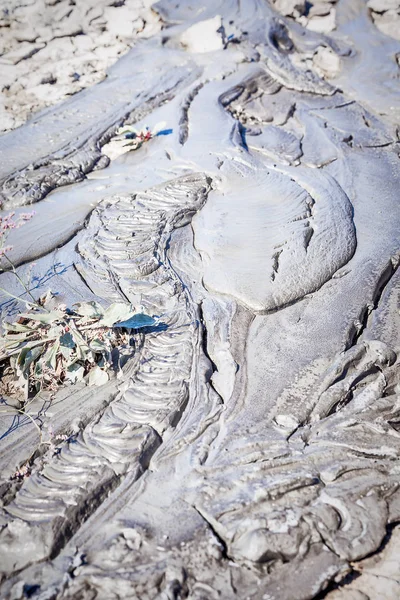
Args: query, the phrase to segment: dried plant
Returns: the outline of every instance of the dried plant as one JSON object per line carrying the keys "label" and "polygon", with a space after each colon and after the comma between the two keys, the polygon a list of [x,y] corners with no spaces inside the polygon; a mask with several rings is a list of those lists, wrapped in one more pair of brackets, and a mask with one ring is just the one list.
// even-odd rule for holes
{"label": "dried plant", "polygon": [[12,250],[12,246],[7,246],[6,244],[8,236],[11,230],[17,229],[19,228],[32,218],[35,213],[33,211],[29,213],[20,213],[17,216],[15,212],[12,212],[6,215],[0,215],[0,257],[6,256],[8,252]]}
{"label": "dried plant", "polygon": [[[9,232],[24,225],[35,213],[11,213],[0,217],[0,258],[6,260],[12,271],[27,294],[27,298],[20,298],[1,288],[3,293],[25,304],[27,312],[19,314],[17,320],[12,323],[6,322],[2,324],[3,334],[0,338],[0,393],[6,397],[20,396],[23,390],[25,401],[42,390],[56,391],[62,383],[84,381],[90,385],[100,385],[109,381],[109,373],[112,368],[118,376],[121,372],[121,367],[126,357],[133,354],[131,330],[139,329],[153,325],[156,319],[135,310],[131,305],[123,303],[115,303],[105,309],[95,301],[76,303],[72,310],[63,305],[55,306],[53,293],[49,292],[39,300],[34,299],[30,289],[30,283],[22,280],[7,254],[13,247],[6,245]],[[151,133],[139,137],[142,142],[151,138]]]}
{"label": "dried plant", "polygon": [[[17,271],[14,264],[7,254],[14,248],[6,243],[9,235],[12,230],[20,228],[22,226],[34,216],[35,211],[28,213],[22,212],[17,215],[14,211],[6,215],[0,215],[0,260],[7,265],[8,269],[12,271],[18,281],[25,290],[27,294],[28,298],[23,298],[16,296],[0,286],[0,291],[7,296],[25,304],[28,307],[36,305],[36,301],[31,292],[30,285],[31,270],[35,263],[31,263],[31,268],[29,272],[29,280],[26,282],[22,280]],[[0,263],[0,273],[5,270]]]}
{"label": "dried plant", "polygon": [[89,385],[100,385],[108,382],[111,369],[119,375],[125,357],[133,354],[132,339],[132,331],[156,324],[157,319],[136,311],[130,304],[114,303],[105,309],[96,301],[76,303],[72,310],[63,305],[54,308],[53,295],[49,293],[39,301],[33,310],[20,314],[15,322],[3,324],[5,332],[0,338],[0,393],[7,396],[20,395],[23,390],[26,399],[36,394],[43,389],[54,391],[65,382],[85,381]]}
{"label": "dried plant", "polygon": [[142,145],[155,137],[163,135],[169,135],[173,131],[170,129],[165,129],[165,122],[156,124],[152,130],[148,127],[141,129],[136,129],[135,127],[128,125],[123,126],[117,130],[117,136],[115,139],[118,141],[128,141],[124,143],[124,147],[128,147],[132,150],[135,150],[141,147]]}

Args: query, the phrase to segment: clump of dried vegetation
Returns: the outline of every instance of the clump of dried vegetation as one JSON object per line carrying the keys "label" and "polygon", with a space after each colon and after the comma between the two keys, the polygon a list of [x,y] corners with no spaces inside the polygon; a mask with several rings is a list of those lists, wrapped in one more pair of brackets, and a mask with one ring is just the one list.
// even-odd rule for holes
{"label": "clump of dried vegetation", "polygon": [[[2,323],[3,333],[0,337],[0,394],[6,397],[20,396],[23,391],[25,401],[43,390],[56,391],[62,383],[84,381],[90,385],[101,385],[107,382],[112,369],[119,375],[125,357],[133,354],[131,330],[139,329],[153,325],[157,320],[140,312],[127,303],[114,303],[105,309],[96,301],[76,303],[71,310],[65,306],[56,304],[54,295],[50,292],[36,301],[31,292],[30,283],[22,280],[8,254],[13,248],[6,244],[10,231],[20,227],[32,218],[34,213],[12,213],[0,216],[0,257],[9,267],[25,291],[26,298],[18,297],[1,288],[3,293],[25,304],[27,311],[19,314],[15,321]],[[144,141],[152,136],[146,134]]]}
{"label": "clump of dried vegetation", "polygon": [[6,396],[21,395],[22,390],[26,399],[45,389],[55,391],[62,383],[84,381],[89,385],[102,385],[108,381],[110,372],[120,373],[124,357],[133,354],[131,331],[155,324],[155,318],[136,311],[131,305],[123,303],[114,303],[105,309],[96,301],[76,303],[71,310],[64,305],[54,306],[54,296],[49,293],[35,304],[32,310],[20,314],[14,323],[3,323],[4,333],[0,338],[0,393]]}

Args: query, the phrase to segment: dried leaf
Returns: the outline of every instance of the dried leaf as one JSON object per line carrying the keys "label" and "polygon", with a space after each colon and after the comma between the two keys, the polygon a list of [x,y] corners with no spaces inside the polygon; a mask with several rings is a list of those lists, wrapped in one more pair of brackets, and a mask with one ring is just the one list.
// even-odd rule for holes
{"label": "dried leaf", "polygon": [[45,313],[27,313],[19,315],[23,318],[39,322],[45,324],[49,324],[61,319],[64,317],[63,313],[59,311],[53,311]]}
{"label": "dried leaf", "polygon": [[48,349],[44,355],[43,358],[44,363],[50,367],[51,369],[55,370],[56,366],[56,362],[57,354],[59,349],[60,343],[59,339],[56,339],[54,342]]}
{"label": "dried leaf", "polygon": [[[47,335],[51,338],[60,338],[63,334],[64,328],[60,325],[51,325],[47,330]],[[42,333],[43,335],[43,330]]]}
{"label": "dried leaf", "polygon": [[4,349],[3,354],[0,358],[0,360],[4,360],[5,358],[9,358],[13,355],[18,353],[22,348],[27,349],[32,348],[36,346],[44,344],[45,342],[54,341],[54,338],[44,337],[38,340],[27,341],[26,343],[20,342]]}
{"label": "dried leaf", "polygon": [[118,134],[116,135],[124,135],[128,133],[133,133],[137,134],[138,132],[133,126],[127,125],[118,129],[116,133]]}
{"label": "dried leaf", "polygon": [[23,366],[25,362],[26,356],[29,350],[27,348],[23,348],[18,355],[16,363],[16,370],[17,376],[20,376],[23,372]]}
{"label": "dried leaf", "polygon": [[76,346],[77,358],[82,360],[86,360],[91,353],[90,349],[88,345],[82,336],[75,327],[71,327],[71,334],[74,339]]}
{"label": "dried leaf", "polygon": [[42,367],[42,361],[38,361],[35,366],[34,372],[34,376],[39,379],[41,378],[43,370]]}
{"label": "dried leaf", "polygon": [[18,352],[21,346],[21,343],[17,341],[18,342],[11,342],[7,340],[2,340],[0,344],[1,354],[1,358],[3,359],[9,356],[14,353]]}
{"label": "dried leaf", "polygon": [[89,302],[83,302],[77,303],[73,305],[75,312],[79,315],[88,317],[93,318],[101,318],[104,314],[104,309],[99,303],[95,301]]}
{"label": "dried leaf", "polygon": [[4,340],[4,346],[8,346],[13,343],[18,342],[22,342],[26,340],[29,334],[28,332],[24,332],[22,333],[12,334],[8,334],[1,340]]}
{"label": "dried leaf", "polygon": [[95,352],[98,353],[102,353],[109,354],[110,350],[108,346],[102,341],[96,338],[90,343],[90,349]]}
{"label": "dried leaf", "polygon": [[50,308],[53,300],[55,297],[55,295],[50,291],[52,290],[48,290],[46,294],[39,299],[39,301],[43,307],[48,308]]}
{"label": "dried leaf", "polygon": [[71,356],[74,352],[74,350],[65,346],[60,345],[59,353],[62,355],[67,362],[67,365],[71,360]]}
{"label": "dried leaf", "polygon": [[135,311],[131,305],[123,303],[113,303],[106,309],[104,313],[104,317],[99,321],[99,326],[103,325],[108,327],[112,326],[119,321],[127,320],[134,315]]}
{"label": "dried leaf", "polygon": [[18,357],[17,362],[17,375],[23,374],[24,376],[28,373],[31,363],[36,361],[41,354],[43,350],[43,346],[39,346],[32,349],[28,349],[24,348]]}
{"label": "dried leaf", "polygon": [[29,323],[25,324],[15,323],[11,323],[3,322],[3,327],[6,331],[23,332],[29,333],[33,331],[39,327],[39,323],[34,323],[30,321]]}

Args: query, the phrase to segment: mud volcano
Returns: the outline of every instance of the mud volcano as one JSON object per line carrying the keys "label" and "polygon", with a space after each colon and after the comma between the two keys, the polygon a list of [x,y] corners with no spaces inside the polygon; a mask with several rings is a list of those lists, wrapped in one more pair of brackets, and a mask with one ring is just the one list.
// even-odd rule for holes
{"label": "mud volcano", "polygon": [[0,536],[0,597],[5,599],[160,600],[394,600],[400,597],[400,305],[400,142],[400,3],[396,0],[276,0],[124,1],[16,0],[0,8],[2,101],[0,108],[1,273]]}

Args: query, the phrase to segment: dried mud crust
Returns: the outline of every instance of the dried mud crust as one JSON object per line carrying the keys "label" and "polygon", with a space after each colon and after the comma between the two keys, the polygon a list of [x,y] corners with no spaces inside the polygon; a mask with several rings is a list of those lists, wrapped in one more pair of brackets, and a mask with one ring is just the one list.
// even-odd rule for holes
{"label": "dried mud crust", "polygon": [[369,0],[367,5],[370,10],[371,18],[378,29],[383,33],[395,39],[400,40],[400,2],[397,0]]}
{"label": "dried mud crust", "polygon": [[302,0],[273,0],[273,6],[280,14],[294,19],[304,27],[317,32],[324,33],[328,33],[332,31],[336,28],[336,8],[337,0],[316,0],[309,2]]}
{"label": "dried mud crust", "polygon": [[56,103],[104,79],[108,69],[140,39],[154,35],[160,28],[160,21],[150,8],[151,2],[131,0],[116,3],[111,0],[75,2],[68,0],[33,0],[9,2],[2,0],[0,4],[0,91],[0,130],[4,132],[22,125],[32,114]]}
{"label": "dried mud crust", "polygon": [[[162,0],[153,7],[164,23],[164,29],[141,41],[113,66],[107,79],[39,115],[0,138],[3,203],[9,207],[35,202],[40,219],[25,224],[23,245],[20,230],[8,238],[20,278],[31,268],[37,298],[50,283],[66,306],[78,301],[141,303],[146,314],[158,316],[157,325],[134,335],[134,356],[126,362],[122,377],[93,390],[79,385],[60,389],[50,405],[31,404],[30,419],[15,421],[15,411],[0,411],[4,436],[0,441],[0,551],[1,595],[7,598],[86,598],[308,600],[321,598],[375,600],[374,585],[386,600],[396,596],[398,584],[393,561],[398,546],[400,423],[398,190],[400,175],[396,123],[399,89],[393,61],[397,43],[374,28],[368,7],[344,2],[302,7],[301,3],[172,2]],[[130,122],[140,131],[161,126],[164,133],[110,161],[102,158],[119,124]],[[308,25],[336,10],[334,36]],[[23,294],[12,271],[0,273],[0,288]],[[13,316],[19,305],[3,298],[2,318]],[[35,423],[54,441],[38,444]]]}

